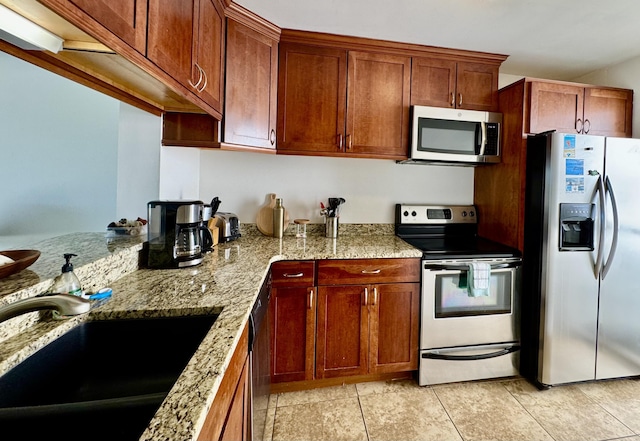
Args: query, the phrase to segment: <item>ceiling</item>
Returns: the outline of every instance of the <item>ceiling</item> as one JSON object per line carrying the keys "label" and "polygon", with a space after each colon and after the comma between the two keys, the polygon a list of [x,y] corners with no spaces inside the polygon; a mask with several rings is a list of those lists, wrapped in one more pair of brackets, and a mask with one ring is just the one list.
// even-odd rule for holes
{"label": "ceiling", "polygon": [[640,2],[635,0],[458,0],[236,0],[240,4],[282,28],[306,30],[493,53],[510,55],[500,68],[503,73],[561,80],[572,80],[598,69],[640,56]]}

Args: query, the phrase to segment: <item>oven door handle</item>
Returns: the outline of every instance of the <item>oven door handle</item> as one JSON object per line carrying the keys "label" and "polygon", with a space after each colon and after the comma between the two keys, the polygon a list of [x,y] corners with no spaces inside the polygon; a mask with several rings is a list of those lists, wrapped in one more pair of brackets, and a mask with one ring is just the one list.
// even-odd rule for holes
{"label": "oven door handle", "polygon": [[[454,265],[432,264],[425,264],[423,269],[432,270],[439,270],[462,271],[468,271],[470,266],[466,264],[462,265]],[[499,269],[514,268],[521,266],[522,262],[520,261],[514,261],[516,262],[511,262],[499,264],[491,264],[491,270]]]}
{"label": "oven door handle", "polygon": [[441,360],[458,361],[468,361],[481,360],[493,358],[502,356],[520,350],[520,345],[515,345],[515,344],[497,351],[492,352],[484,354],[468,355],[451,355],[436,353],[422,353],[421,358],[437,359]]}

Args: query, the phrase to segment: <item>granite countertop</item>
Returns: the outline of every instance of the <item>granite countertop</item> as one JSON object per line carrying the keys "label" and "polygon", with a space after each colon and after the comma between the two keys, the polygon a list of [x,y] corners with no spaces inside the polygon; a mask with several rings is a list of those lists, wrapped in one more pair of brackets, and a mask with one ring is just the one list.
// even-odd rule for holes
{"label": "granite countertop", "polygon": [[[279,239],[262,236],[249,226],[243,226],[243,237],[236,241],[217,245],[214,251],[206,256],[202,264],[190,268],[163,270],[140,269],[131,273],[126,265],[117,265],[122,276],[107,283],[114,291],[111,299],[85,316],[63,321],[45,321],[29,328],[7,339],[0,350],[0,375],[33,352],[84,320],[184,315],[220,314],[212,328],[206,336],[142,436],[141,440],[171,439],[194,440],[203,424],[251,311],[254,302],[271,263],[278,260],[295,260],[420,257],[422,253],[393,235],[389,228],[377,229],[373,226],[363,226],[357,230],[358,234],[345,234],[336,239],[329,239],[317,234],[311,234],[305,239],[289,236]],[[141,244],[129,243],[105,258],[110,263],[122,263],[122,254],[139,252]],[[7,290],[0,279],[0,296]],[[102,275],[106,269],[91,268],[95,272]],[[97,289],[106,285],[99,282],[93,284]],[[55,276],[59,270],[55,264]],[[78,276],[83,280],[79,269]]]}

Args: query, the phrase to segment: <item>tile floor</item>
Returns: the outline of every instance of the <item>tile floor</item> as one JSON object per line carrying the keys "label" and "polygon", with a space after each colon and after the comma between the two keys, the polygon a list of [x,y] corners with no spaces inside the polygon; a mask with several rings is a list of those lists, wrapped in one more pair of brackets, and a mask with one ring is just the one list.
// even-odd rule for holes
{"label": "tile floor", "polygon": [[562,441],[613,440],[640,441],[640,380],[628,379],[560,386],[540,391],[522,378],[515,379],[473,382],[421,387],[409,380],[367,383],[272,395],[267,408],[266,439],[274,441],[409,440],[474,440],[537,440]]}

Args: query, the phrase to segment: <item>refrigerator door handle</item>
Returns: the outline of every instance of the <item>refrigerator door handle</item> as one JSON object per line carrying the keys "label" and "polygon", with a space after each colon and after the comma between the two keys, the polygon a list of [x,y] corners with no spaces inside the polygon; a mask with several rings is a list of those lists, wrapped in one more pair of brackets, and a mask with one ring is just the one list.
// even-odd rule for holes
{"label": "refrigerator door handle", "polygon": [[603,261],[603,250],[605,235],[605,190],[603,181],[602,176],[598,176],[598,184],[596,192],[598,193],[599,199],[599,214],[600,220],[598,245],[598,249],[596,261],[594,268],[594,272],[596,280],[599,276],[600,271]]}
{"label": "refrigerator door handle", "polygon": [[619,215],[614,191],[611,183],[607,175],[605,183],[605,189],[607,193],[609,193],[613,210],[613,235],[612,244],[610,249],[609,254],[603,266],[602,275],[602,279],[605,278],[610,268],[617,249],[619,228]]}

